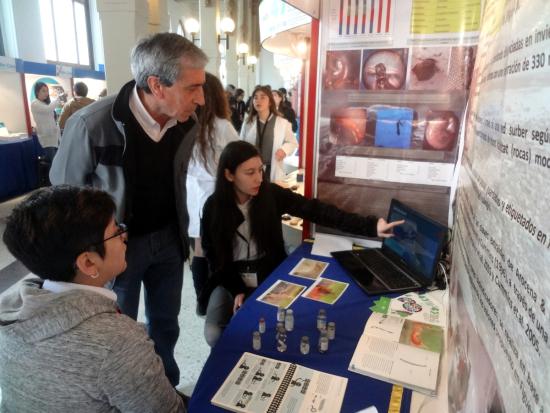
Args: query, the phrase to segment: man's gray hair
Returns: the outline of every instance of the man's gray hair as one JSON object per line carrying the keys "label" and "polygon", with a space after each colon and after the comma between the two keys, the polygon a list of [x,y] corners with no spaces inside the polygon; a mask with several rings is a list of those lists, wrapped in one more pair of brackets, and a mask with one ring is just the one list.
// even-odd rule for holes
{"label": "man's gray hair", "polygon": [[[202,69],[206,66],[208,59],[204,52],[190,41],[180,35],[173,33],[157,33],[140,40],[133,49],[131,55],[131,71],[138,87],[142,89],[147,93],[151,93],[147,83],[148,76],[157,76],[162,84],[166,86],[172,86],[179,77],[182,70],[187,69]],[[184,59],[183,64],[180,63],[182,58]]]}

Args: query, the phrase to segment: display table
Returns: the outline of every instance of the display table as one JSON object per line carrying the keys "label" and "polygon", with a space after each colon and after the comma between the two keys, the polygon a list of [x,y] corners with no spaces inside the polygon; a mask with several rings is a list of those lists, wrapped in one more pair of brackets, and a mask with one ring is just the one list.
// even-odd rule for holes
{"label": "display table", "polygon": [[17,138],[0,138],[0,202],[28,192],[36,188],[38,184],[37,167],[37,157],[43,154],[43,150],[36,136],[31,137]]}
{"label": "display table", "polygon": [[[348,371],[348,365],[367,320],[371,313],[369,308],[378,297],[369,297],[346,275],[344,271],[334,259],[310,255],[312,243],[304,243],[289,256],[254,293],[238,311],[213,350],[205,365],[194,390],[190,405],[190,412],[223,412],[223,410],[210,404],[210,400],[221,385],[242,354],[246,351],[277,359],[293,362],[308,367],[348,378],[348,383],[341,412],[357,412],[372,405],[376,406],[379,412],[387,412],[393,385]],[[348,282],[349,286],[334,306],[300,297],[291,305],[295,318],[295,329],[288,334],[288,350],[280,354],[275,347],[276,307],[259,302],[255,300],[278,279],[284,280],[309,287],[314,281],[289,275],[290,270],[304,257],[331,263],[322,275],[322,277]],[[316,329],[316,316],[320,308],[326,308],[328,321],[336,321],[336,339],[330,342],[329,350],[325,355],[317,352],[318,331]],[[262,349],[257,353],[252,348],[252,332],[258,328],[259,317],[265,317],[267,329],[262,336]],[[299,340],[304,335],[310,336],[311,352],[304,356],[299,351]],[[402,413],[409,412],[412,391],[404,390],[401,408]]]}

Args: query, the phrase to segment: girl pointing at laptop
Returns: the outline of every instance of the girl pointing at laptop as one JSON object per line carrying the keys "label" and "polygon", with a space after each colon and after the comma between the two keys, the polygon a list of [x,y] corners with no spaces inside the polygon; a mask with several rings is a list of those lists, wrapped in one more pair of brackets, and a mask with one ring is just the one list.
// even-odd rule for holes
{"label": "girl pointing at laptop", "polygon": [[205,329],[205,337],[209,345],[213,347],[233,314],[243,303],[246,297],[286,258],[281,225],[281,215],[287,213],[324,226],[336,228],[355,234],[372,237],[391,237],[394,227],[405,221],[387,223],[385,219],[348,213],[315,199],[309,199],[269,182],[264,179],[264,163],[256,147],[244,141],[236,141],[228,144],[220,156],[215,190],[204,206],[201,228],[202,243],[210,270],[209,279],[199,296],[200,303],[207,305]]}

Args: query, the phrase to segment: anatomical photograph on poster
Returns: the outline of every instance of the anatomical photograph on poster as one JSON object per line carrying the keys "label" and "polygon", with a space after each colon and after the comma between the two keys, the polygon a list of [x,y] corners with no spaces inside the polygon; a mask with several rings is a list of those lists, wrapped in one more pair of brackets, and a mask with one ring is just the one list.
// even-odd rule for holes
{"label": "anatomical photograph on poster", "polygon": [[416,47],[411,49],[411,64],[409,81],[409,85],[408,89],[413,90],[441,90],[446,89],[448,81],[448,75],[449,61],[451,48],[447,46],[445,47]]}
{"label": "anatomical photograph on poster", "polygon": [[361,85],[361,89],[372,90],[397,90],[404,89],[407,72],[408,49],[404,48],[398,49],[385,49],[363,50],[362,62]]}
{"label": "anatomical photograph on poster", "polygon": [[[328,143],[340,147],[354,147],[353,153],[368,155],[368,152],[360,151],[360,147],[384,148],[408,150],[416,150],[413,155],[413,159],[421,159],[421,153],[417,150],[444,151],[450,152],[446,158],[449,162],[453,160],[456,153],[460,123],[461,107],[450,108],[433,105],[417,103],[406,106],[399,106],[378,104],[365,106],[348,106],[331,110]],[[427,160],[431,160],[433,155],[427,154]],[[407,153],[402,153],[403,158],[407,158]]]}
{"label": "anatomical photograph on poster", "polygon": [[411,49],[411,58],[409,74],[409,83],[407,89],[412,90],[424,90],[443,91],[464,90],[468,89],[472,78],[472,71],[474,66],[476,49],[475,46],[469,46],[453,47],[445,46],[443,47],[415,47]]}
{"label": "anatomical photograph on poster", "polygon": [[449,193],[459,149],[460,120],[463,116],[466,96],[466,91],[443,95],[436,92],[387,91],[375,93],[367,91],[360,91],[352,95],[346,92],[324,90],[322,96],[322,105],[320,111],[318,137],[317,198],[356,213],[385,216],[391,200],[394,196],[440,222],[448,222]]}
{"label": "anatomical photograph on poster", "polygon": [[344,50],[342,51],[328,51],[326,57],[326,67],[324,72],[323,81],[324,88],[328,90],[342,90],[359,89],[359,84],[361,60],[361,50]]}

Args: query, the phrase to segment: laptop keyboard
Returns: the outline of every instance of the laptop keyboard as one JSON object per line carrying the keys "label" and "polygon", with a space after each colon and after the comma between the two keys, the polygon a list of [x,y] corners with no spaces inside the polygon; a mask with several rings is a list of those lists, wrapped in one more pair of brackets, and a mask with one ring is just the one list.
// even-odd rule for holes
{"label": "laptop keyboard", "polygon": [[417,282],[411,279],[398,268],[376,251],[370,251],[368,254],[368,258],[362,256],[366,250],[361,251],[357,251],[356,256],[360,260],[371,270],[373,274],[389,287],[392,289],[397,289],[410,287],[419,285]]}

